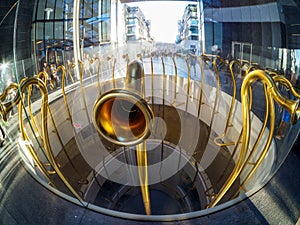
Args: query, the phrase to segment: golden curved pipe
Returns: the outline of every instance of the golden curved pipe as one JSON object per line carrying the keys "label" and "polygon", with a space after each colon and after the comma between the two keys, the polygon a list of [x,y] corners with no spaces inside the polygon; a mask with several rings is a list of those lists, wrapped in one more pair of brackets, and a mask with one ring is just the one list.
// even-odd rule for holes
{"label": "golden curved pipe", "polygon": [[77,168],[72,161],[70,157],[68,152],[67,151],[60,135],[58,130],[53,116],[50,108],[48,104],[47,106],[50,119],[53,125],[54,131],[57,137],[59,142],[62,147],[62,149],[64,152],[71,165],[76,173],[80,176],[82,180],[79,182],[83,182],[82,181],[86,184],[90,183],[89,182],[82,174]]}
{"label": "golden curved pipe", "polygon": [[[48,96],[48,92],[45,83],[39,78],[34,77],[27,79],[22,79],[22,83],[20,83],[20,92],[18,92],[13,101],[6,104],[0,104],[1,113],[3,117],[11,110],[14,104],[19,104],[18,110],[19,112],[19,123],[21,134],[21,136],[25,142],[30,143],[29,139],[24,126],[23,116],[23,110],[24,104],[21,100],[21,93],[25,93],[25,89],[33,85],[37,85],[42,95],[41,100],[42,101],[41,106],[41,114],[42,120],[41,127],[42,133],[43,143],[45,147],[47,157],[53,169],[74,196],[83,204],[82,199],[73,188],[69,182],[67,181],[65,177],[60,170],[59,166],[56,162],[53,154],[51,149],[50,142],[48,134],[47,125]],[[27,144],[30,153],[37,166],[47,179],[49,181],[48,171],[40,160],[35,151],[32,147],[31,144]]]}
{"label": "golden curved pipe", "polygon": [[75,68],[75,64],[73,63],[69,64],[71,65],[68,64],[65,66],[66,72],[70,78],[72,83],[74,83],[75,82],[73,76],[71,72],[72,71],[70,70]]}
{"label": "golden curved pipe", "polygon": [[[35,118],[32,111],[31,104],[31,99],[32,85],[30,85],[29,87],[28,85],[27,91],[28,89],[27,96],[27,100],[29,116],[30,123],[32,126],[32,128],[36,135],[37,133],[38,135],[38,136],[42,142],[43,144],[43,140],[42,133],[37,125]],[[53,174],[52,172],[49,173]]]}
{"label": "golden curved pipe", "polygon": [[130,58],[128,54],[126,54],[121,57],[124,58],[126,61],[126,71],[128,71],[128,69]]}
{"label": "golden curved pipe", "polygon": [[[116,61],[116,57],[112,57],[114,58],[112,70],[112,74],[113,86],[114,90],[116,88],[115,79],[115,71]],[[111,57],[107,57],[107,61],[111,60],[113,58]]]}
{"label": "golden curved pipe", "polygon": [[[288,88],[296,98],[300,99],[300,96],[295,90],[289,80],[284,77],[281,75],[276,75],[278,74],[275,72],[271,72],[271,74],[276,74],[272,77],[274,81],[274,82],[278,82],[282,84]],[[264,157],[267,153],[267,149],[264,148],[264,149],[258,159],[254,164],[254,166],[250,171],[244,180],[241,184],[239,189],[240,191],[242,186],[243,187],[249,180],[257,169],[258,166],[264,158]],[[249,161],[255,151],[255,149],[261,139],[263,131],[261,131],[257,139],[251,152],[246,161],[247,162]],[[267,125],[267,118],[265,118],[264,127],[265,129]],[[268,113],[268,108],[270,107],[267,107],[266,110],[266,116]],[[244,164],[243,170],[244,168],[246,164]],[[266,95],[266,99],[267,101],[267,97]],[[265,92],[266,94],[266,89]]]}
{"label": "golden curved pipe", "polygon": [[153,55],[155,54],[151,53],[150,55],[150,59],[151,75],[151,84],[152,88],[150,89],[152,89],[151,93],[152,91],[151,95],[152,93],[152,107],[154,104],[154,74],[153,59]]}
{"label": "golden curved pipe", "polygon": [[174,87],[174,99],[172,103],[170,104],[173,105],[176,101],[177,95],[176,91],[177,93],[177,85],[178,73],[177,66],[175,60],[175,55],[173,52],[171,56],[175,71],[175,76],[174,80],[175,78]]}
{"label": "golden curved pipe", "polygon": [[7,97],[11,89],[12,90],[18,91],[19,85],[15,83],[11,83],[4,91],[4,92],[0,94],[0,100],[1,102],[5,101],[5,100]]}
{"label": "golden curved pipe", "polygon": [[272,78],[277,75],[280,76],[284,76],[282,75],[277,73],[276,71],[272,70],[266,70],[266,71]]}
{"label": "golden curved pipe", "polygon": [[8,101],[9,102],[1,103],[5,101],[8,95],[11,90],[15,90],[17,94],[19,87],[19,85],[15,83],[11,83],[4,91],[4,92],[0,94],[0,112],[2,116],[2,119],[6,122],[7,122],[9,113],[12,109],[17,101],[17,96],[13,97],[15,98]]}
{"label": "golden curved pipe", "polygon": [[218,56],[214,54],[204,54],[200,56],[204,59],[205,59],[206,62],[210,61],[214,61],[212,60],[214,59]]}
{"label": "golden curved pipe", "polygon": [[[138,171],[140,186],[143,201],[146,215],[151,215],[151,208],[149,188],[148,169],[148,158],[146,141],[136,144],[136,152]],[[144,99],[145,95],[144,69],[141,62],[135,61],[126,66],[127,69],[126,74],[126,88],[133,88],[128,84],[135,83],[137,79],[141,81],[133,85],[134,89],[139,91],[141,95],[142,99]],[[150,118],[153,118],[153,115],[149,115],[148,113],[153,113],[146,103],[144,102],[144,107],[140,107],[139,106],[140,110],[149,109],[149,111],[144,111],[143,114],[146,120],[146,128],[148,131],[145,135],[140,137],[141,140],[148,136],[149,129],[148,126],[150,126]],[[141,54],[137,55],[142,63],[142,56]],[[140,102],[143,102],[141,99]]]}
{"label": "golden curved pipe", "polygon": [[[43,77],[44,79],[45,86],[47,87],[47,83],[49,78],[49,76],[47,72],[42,71],[40,72],[35,76],[38,78],[42,80],[44,80],[40,77]],[[52,80],[50,80],[50,88],[53,89],[54,89],[54,83],[53,85]]]}
{"label": "golden curved pipe", "polygon": [[172,106],[176,105],[175,106],[176,107],[180,105],[185,103],[184,102],[182,103],[178,103],[180,104],[175,105],[177,99],[177,91],[178,75],[178,71],[177,66],[175,60],[175,56],[179,57],[180,59],[183,55],[180,53],[174,53],[176,54],[172,54],[172,60],[174,65],[175,71],[175,82],[174,87],[175,85],[174,93],[175,91],[174,96],[174,98],[171,104]]}
{"label": "golden curved pipe", "polygon": [[217,85],[216,90],[215,99],[214,103],[212,116],[211,121],[209,127],[209,135],[208,135],[209,137],[211,133],[211,129],[213,125],[214,119],[214,117],[217,112],[216,111],[218,103],[219,94],[221,82],[220,81],[220,77],[218,69],[217,61],[219,61],[225,65],[227,64],[220,56],[216,56],[213,62],[213,65],[216,76],[217,81]]}
{"label": "golden curved pipe", "polygon": [[[264,85],[264,91],[266,103],[266,111],[264,120],[263,125],[254,144],[250,153],[244,163],[243,163],[241,171],[243,171],[248,163],[249,163],[256,150],[266,128],[268,123],[268,119],[270,112],[270,101],[272,100],[268,94],[267,91],[267,87],[268,86]],[[240,185],[240,186],[237,192],[234,196],[237,196],[239,192],[244,186],[256,170],[257,168],[255,167],[259,161],[259,163],[263,159],[266,154],[268,149],[264,148],[259,157],[259,160],[257,160],[254,164],[254,166],[250,171],[246,177]]]}
{"label": "golden curved pipe", "polygon": [[91,64],[95,63],[96,61],[98,62],[97,69],[97,83],[99,91],[99,94],[101,94],[101,88],[100,77],[100,73],[101,63],[100,58],[96,57],[90,60]]}
{"label": "golden curved pipe", "polygon": [[[137,166],[141,191],[145,209],[147,215],[151,214],[149,189],[148,184],[148,171],[147,148],[145,139],[150,136],[153,114],[152,110],[144,99],[144,69],[142,63],[136,60],[126,66],[126,82],[125,89],[113,89],[99,96],[93,108],[93,123],[99,134],[108,141],[114,144],[126,146],[135,145],[136,147]],[[143,97],[141,99],[139,94]]]}
{"label": "golden curved pipe", "polygon": [[58,66],[56,70],[57,71],[61,70],[62,72],[62,92],[63,98],[66,108],[69,118],[70,121],[73,127],[73,123],[71,114],[68,102],[67,101],[67,97],[65,91],[65,86],[66,72],[65,68],[62,64],[61,66]]}
{"label": "golden curved pipe", "polygon": [[188,80],[187,92],[186,103],[186,108],[185,110],[187,113],[188,109],[188,105],[190,93],[190,89],[191,83],[190,85],[191,81],[191,71],[188,59],[188,56],[186,56],[185,58],[186,66],[187,64]]}
{"label": "golden curved pipe", "polygon": [[82,199],[67,180],[60,170],[59,166],[56,162],[53,153],[51,149],[50,142],[48,134],[48,128],[47,130],[48,124],[47,120],[48,100],[48,95],[46,87],[40,79],[36,79],[32,78],[34,79],[29,79],[25,81],[21,88],[21,92],[24,92],[26,87],[29,85],[36,84],[40,88],[42,95],[42,104],[41,108],[42,124],[41,124],[43,135],[44,142],[46,149],[47,155],[50,163],[54,170],[73,195],[82,203]]}
{"label": "golden curved pipe", "polygon": [[259,68],[259,66],[257,65],[252,65],[248,66],[248,67],[246,71],[246,75],[250,73],[252,71],[260,69]]}
{"label": "golden curved pipe", "polygon": [[[19,92],[18,91],[17,96],[13,104],[18,104],[18,110],[19,126],[21,138],[23,139],[26,144],[27,149],[28,149],[31,156],[33,160],[38,168],[42,173],[47,180],[49,184],[51,183],[50,179],[49,174],[51,174],[46,168],[45,166],[40,160],[38,156],[33,148],[30,140],[28,136],[25,127],[24,129],[24,124],[22,115],[22,111],[24,106],[24,104],[21,97],[21,93]],[[22,79],[20,84],[22,85],[23,83],[28,79]],[[20,89],[22,93],[22,86],[21,87]]]}
{"label": "golden curved pipe", "polygon": [[[23,105],[24,105],[22,101],[19,101],[18,111],[19,125],[20,133],[21,137],[26,144],[27,142],[26,146],[33,160],[38,168],[44,176],[49,184],[51,183],[51,180],[49,176],[50,173],[49,172],[46,168],[46,166],[40,160],[34,149],[28,136],[26,130],[24,126],[22,115]],[[53,183],[52,184],[53,186]]]}
{"label": "golden curved pipe", "polygon": [[2,119],[6,122],[7,122],[8,116],[10,112],[16,104],[18,104],[21,99],[21,97],[19,93],[19,90],[16,95],[13,100],[6,102],[0,104],[0,112],[2,116]]}
{"label": "golden curved pipe", "polygon": [[149,184],[148,177],[148,162],[147,151],[146,142],[142,142],[136,146],[136,153],[138,169],[139,180],[141,187],[142,196],[145,210],[146,211],[146,215],[151,215],[151,209],[150,196],[148,182]]}
{"label": "golden curved pipe", "polygon": [[225,126],[225,128],[224,132],[221,136],[217,137],[214,139],[214,143],[219,146],[231,146],[235,144],[235,142],[231,142],[223,143],[218,142],[218,140],[220,140],[226,136],[229,126],[231,126],[230,123],[236,99],[236,82],[234,73],[233,68],[234,64],[237,64],[241,69],[241,65],[239,61],[235,60],[234,60],[230,62],[229,66],[231,77],[233,84],[233,93],[231,99],[231,103],[227,119]]}
{"label": "golden curved pipe", "polygon": [[[220,201],[227,192],[232,185],[240,174],[242,170],[246,158],[250,140],[251,131],[251,126],[249,102],[249,91],[253,83],[260,79],[267,88],[266,96],[268,97],[269,107],[270,111],[269,130],[269,134],[262,155],[259,159],[255,166],[255,170],[259,166],[268,150],[270,146],[272,141],[272,137],[274,132],[275,122],[274,99],[279,104],[290,112],[291,116],[291,120],[294,124],[299,118],[300,114],[299,99],[296,101],[288,99],[283,97],[277,87],[274,81],[268,74],[261,70],[256,70],[249,73],[244,79],[241,90],[242,106],[243,135],[242,138],[242,147],[235,166],[232,172],[212,202],[208,204],[207,208],[213,207]],[[255,172],[253,171],[251,175]]]}
{"label": "golden curved pipe", "polygon": [[163,107],[165,104],[165,89],[166,83],[165,85],[166,81],[166,76],[165,69],[165,65],[163,57],[163,55],[161,55],[161,60],[162,66],[163,72],[162,70],[163,84],[163,95],[162,99],[163,103]]}
{"label": "golden curved pipe", "polygon": [[201,72],[201,88],[199,96],[198,114],[198,118],[200,118],[201,111],[201,107],[203,103],[202,101],[203,97],[203,92],[205,83],[205,79],[204,68],[203,62],[206,63],[207,61],[206,56],[202,55],[203,56],[199,56],[197,62],[198,60],[198,64]]}
{"label": "golden curved pipe", "polygon": [[278,82],[286,87],[296,98],[300,98],[300,94],[296,91],[292,84],[288,79],[281,75],[275,75],[274,77],[273,75],[273,80],[276,82]]}
{"label": "golden curved pipe", "polygon": [[[236,143],[232,153],[229,160],[228,161],[226,168],[223,170],[225,171],[229,168],[230,162],[234,157],[237,152],[238,148],[238,146],[242,143],[241,141],[243,133],[243,127],[240,132],[239,136],[236,141],[235,143]],[[251,110],[252,106],[252,89],[250,86],[249,91],[249,110]],[[223,176],[221,176],[217,182],[217,183],[221,180]],[[260,133],[261,133],[263,129],[262,127]],[[265,118],[264,122],[266,120]],[[259,135],[260,137],[260,134]]]}
{"label": "golden curved pipe", "polygon": [[212,55],[204,54],[199,57],[203,60],[202,61],[206,62],[205,63],[213,61],[208,57],[216,57],[216,55]]}
{"label": "golden curved pipe", "polygon": [[25,88],[29,85],[36,84],[40,88],[42,95],[42,105],[41,110],[42,122],[41,127],[42,125],[42,130],[45,148],[47,153],[48,159],[52,167],[56,173],[67,187],[74,196],[82,203],[82,199],[73,188],[62,173],[60,169],[58,164],[56,162],[53,153],[51,149],[50,142],[48,134],[47,112],[48,110],[48,95],[46,87],[41,80],[37,79],[31,79],[33,80],[28,79],[26,83],[26,80],[22,86],[22,92],[24,92]]}

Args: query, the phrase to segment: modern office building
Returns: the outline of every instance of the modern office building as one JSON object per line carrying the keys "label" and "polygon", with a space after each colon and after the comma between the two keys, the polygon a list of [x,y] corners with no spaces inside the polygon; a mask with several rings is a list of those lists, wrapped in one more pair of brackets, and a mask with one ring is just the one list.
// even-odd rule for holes
{"label": "modern office building", "polygon": [[146,19],[143,13],[140,9],[139,7],[132,7],[128,6],[125,4],[125,17],[126,37],[126,41],[135,41],[140,40],[151,41],[150,29],[151,21],[147,20]]}
{"label": "modern office building", "polygon": [[176,38],[176,44],[180,44],[185,48],[192,51],[195,54],[197,50],[201,50],[197,48],[199,45],[199,21],[198,8],[197,4],[188,4],[185,9],[181,20],[178,21],[178,29],[179,33],[177,37]]}
{"label": "modern office building", "polygon": [[24,225],[47,224],[77,225],[103,224],[299,224],[300,211],[299,134],[300,123],[299,86],[300,50],[300,3],[295,0],[211,0],[187,1],[91,0],[2,0],[0,6],[0,224],[20,224]]}

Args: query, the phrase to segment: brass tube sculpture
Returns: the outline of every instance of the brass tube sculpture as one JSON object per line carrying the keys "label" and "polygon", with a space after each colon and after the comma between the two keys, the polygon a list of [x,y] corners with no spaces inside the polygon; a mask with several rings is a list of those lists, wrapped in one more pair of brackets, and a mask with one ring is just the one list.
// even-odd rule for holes
{"label": "brass tube sculpture", "polygon": [[232,60],[234,61],[230,62],[229,67],[230,72],[233,85],[233,92],[231,98],[231,103],[227,119],[224,132],[221,136],[217,137],[214,139],[214,143],[218,145],[219,146],[231,146],[235,144],[235,142],[220,143],[217,141],[223,138],[224,138],[228,131],[228,128],[232,126],[231,124],[231,120],[234,107],[236,99],[236,82],[234,74],[233,69],[234,64],[237,64],[240,68],[241,66],[242,65],[238,61]]}
{"label": "brass tube sculpture", "polygon": [[[148,172],[147,167],[148,165],[146,145],[145,139],[149,137],[151,131],[153,114],[152,110],[144,99],[144,90],[143,85],[144,71],[141,63],[137,61],[134,61],[127,66],[126,83],[126,89],[114,89],[101,95],[96,102],[93,109],[93,122],[99,134],[104,138],[114,144],[125,146],[136,146],[137,162],[140,186],[145,209],[147,215],[151,214],[150,200],[148,184]],[[142,99],[140,96],[141,93]]]}
{"label": "brass tube sculpture", "polygon": [[96,63],[94,62],[98,61],[97,68],[97,83],[99,91],[99,93],[101,93],[101,89],[100,76],[101,62],[99,57],[94,57],[96,58],[92,58],[90,61],[91,64]]}
{"label": "brass tube sculpture", "polygon": [[224,196],[240,174],[243,168],[246,158],[250,140],[251,132],[250,107],[249,109],[250,104],[249,99],[250,99],[250,95],[249,91],[253,83],[260,79],[267,88],[266,96],[270,113],[269,130],[269,134],[261,156],[259,158],[249,176],[252,176],[255,171],[261,163],[267,152],[271,144],[275,125],[275,121],[274,100],[280,105],[288,110],[291,115],[291,123],[294,124],[299,119],[300,115],[299,99],[295,100],[291,100],[286,98],[282,96],[277,87],[274,81],[268,74],[261,70],[256,70],[251,72],[245,76],[242,86],[241,92],[242,106],[243,135],[242,136],[242,145],[239,156],[236,163],[235,167],[223,186],[213,200],[207,207],[210,208],[215,206]]}
{"label": "brass tube sculpture", "polygon": [[79,200],[82,205],[84,204],[82,199],[65,177],[62,173],[58,165],[55,160],[53,153],[51,149],[50,142],[48,134],[48,124],[47,120],[48,104],[48,94],[47,89],[45,83],[41,79],[33,77],[34,78],[22,79],[17,94],[13,100],[4,104],[0,104],[0,112],[4,120],[7,119],[8,114],[15,104],[19,104],[18,114],[19,118],[19,124],[21,133],[21,137],[22,137],[24,141],[28,142],[27,146],[30,153],[33,159],[37,166],[47,179],[50,184],[51,182],[48,173],[49,173],[44,164],[43,164],[30,143],[30,141],[25,130],[23,118],[23,110],[24,104],[21,97],[22,94],[25,93],[26,89],[33,85],[37,85],[41,93],[41,121],[42,121],[41,125],[43,145],[45,149],[47,158],[55,172],[66,186],[71,193]]}

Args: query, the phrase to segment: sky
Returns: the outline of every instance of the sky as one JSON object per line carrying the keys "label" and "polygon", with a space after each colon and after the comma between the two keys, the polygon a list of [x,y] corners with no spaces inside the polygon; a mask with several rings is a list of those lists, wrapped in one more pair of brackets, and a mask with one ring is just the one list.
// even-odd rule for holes
{"label": "sky", "polygon": [[127,4],[130,6],[138,6],[142,11],[146,19],[147,20],[151,20],[151,30],[150,32],[155,41],[160,42],[165,42],[174,43],[176,36],[178,33],[177,21],[182,19],[182,17],[185,8],[188,4],[193,2],[185,1],[145,1],[141,2],[134,2]]}

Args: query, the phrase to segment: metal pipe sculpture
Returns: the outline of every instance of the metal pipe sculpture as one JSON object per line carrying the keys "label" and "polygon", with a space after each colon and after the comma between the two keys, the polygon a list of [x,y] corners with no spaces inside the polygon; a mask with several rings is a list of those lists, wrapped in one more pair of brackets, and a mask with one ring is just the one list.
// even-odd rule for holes
{"label": "metal pipe sculpture", "polygon": [[236,164],[232,172],[222,187],[219,192],[212,201],[207,207],[210,208],[215,206],[220,201],[230,188],[241,173],[246,159],[249,146],[250,139],[251,133],[250,104],[250,95],[251,85],[258,80],[261,80],[266,87],[266,92],[265,93],[267,104],[267,111],[269,115],[269,132],[266,143],[259,158],[250,172],[246,179],[247,180],[252,176],[261,163],[267,153],[272,141],[274,131],[275,127],[275,119],[274,100],[280,105],[284,108],[288,110],[291,115],[291,122],[292,124],[296,123],[300,116],[299,99],[295,100],[288,99],[282,96],[276,85],[274,80],[265,72],[261,70],[256,70],[251,72],[245,76],[242,86],[241,92],[242,106],[242,118],[243,126],[242,145],[239,156],[237,160]]}
{"label": "metal pipe sculpture", "polygon": [[232,126],[231,124],[231,120],[234,107],[236,99],[236,82],[233,69],[233,67],[236,63],[240,68],[241,66],[242,65],[238,61],[232,60],[234,61],[230,62],[229,67],[230,72],[233,85],[233,92],[231,98],[231,103],[227,118],[227,121],[226,121],[224,133],[220,136],[215,138],[214,141],[218,146],[230,146],[235,145],[235,142],[220,143],[217,141],[225,137],[228,131],[228,128]]}
{"label": "metal pipe sculpture", "polygon": [[55,172],[60,178],[66,186],[71,193],[84,205],[83,200],[68,181],[62,173],[54,157],[53,153],[51,149],[50,142],[48,134],[48,121],[47,117],[48,113],[48,92],[45,83],[41,79],[33,77],[34,78],[22,79],[19,87],[19,91],[13,100],[4,104],[0,104],[0,112],[4,120],[7,119],[8,114],[15,104],[19,104],[18,110],[19,114],[19,123],[21,134],[22,139],[27,143],[26,145],[30,153],[32,158],[37,166],[43,174],[50,184],[49,172],[44,165],[37,154],[35,149],[34,149],[28,136],[24,124],[23,113],[23,109],[25,106],[22,97],[23,93],[26,93],[26,89],[33,85],[37,86],[41,93],[41,121],[42,139],[43,145],[45,149],[41,148],[44,151],[48,161]]}
{"label": "metal pipe sculpture", "polygon": [[144,89],[143,84],[144,71],[141,63],[137,61],[134,61],[127,66],[126,85],[126,89],[114,89],[101,95],[96,102],[93,109],[93,122],[99,134],[110,142],[118,145],[127,146],[135,145],[137,157],[139,178],[141,189],[145,210],[147,215],[151,214],[149,190],[148,185],[148,168],[146,144],[145,139],[148,138],[151,132],[153,114],[152,110],[144,99]]}
{"label": "metal pipe sculpture", "polygon": [[100,95],[101,93],[101,88],[100,75],[101,63],[100,58],[96,57],[94,59],[93,57],[90,61],[91,64],[95,63],[96,61],[98,62],[97,69],[97,83]]}
{"label": "metal pipe sculpture", "polygon": [[[241,69],[241,62],[233,61],[228,65],[233,83],[233,93],[224,133],[215,139],[215,144],[219,146],[226,146],[236,144],[231,157],[239,153],[235,166],[218,193],[213,195],[207,207],[213,207],[218,204],[241,174],[246,171],[239,188],[235,194],[236,197],[261,164],[267,153],[271,144],[275,127],[275,118],[274,101],[284,108],[288,110],[291,115],[291,123],[296,123],[300,116],[299,95],[287,79],[274,73],[268,73],[250,65],[246,71],[243,80],[241,92],[242,108],[242,128],[240,136],[236,142],[221,143],[217,141],[224,138],[231,126],[231,121],[235,104],[236,90],[235,76],[232,68],[236,63]],[[99,89],[99,96],[94,105],[92,116],[93,122],[99,134],[113,144],[124,146],[136,146],[136,151],[139,179],[146,215],[151,215],[151,206],[148,180],[148,161],[146,139],[150,136],[152,129],[152,120],[154,116],[152,109],[144,99],[145,95],[144,69],[141,61],[134,61],[130,62],[127,54],[125,89],[117,89],[115,77],[116,56],[113,60],[112,78],[113,86],[112,90],[101,94],[100,71],[100,59],[93,59],[98,60],[97,81]],[[45,177],[48,183],[54,186],[50,178],[50,174],[57,174],[72,194],[79,200],[81,204],[85,205],[82,198],[67,180],[55,159],[50,143],[48,131],[48,121],[49,115],[60,142],[63,145],[48,105],[47,75],[43,72],[34,78],[23,78],[19,84],[11,84],[0,96],[0,113],[5,121],[13,107],[17,104],[19,105],[19,123],[22,139],[26,142],[26,146],[37,167]],[[266,104],[264,121],[256,139],[250,149],[251,128],[252,86],[256,81],[262,81],[263,85]],[[27,107],[29,111],[34,133],[38,133],[41,138],[37,141],[50,166],[51,171],[41,158],[31,142],[25,128],[23,115],[25,107],[24,97],[27,92]],[[41,129],[38,129],[31,108],[31,89],[33,85],[37,86],[41,93]],[[214,116],[217,112],[220,83],[218,61],[225,65],[229,63],[218,56],[214,56],[213,65],[217,81],[215,101],[212,105],[213,113],[209,125],[209,137],[214,121]],[[197,57],[202,77],[198,110],[198,118],[200,118],[203,94],[205,83],[203,62],[210,60],[208,56]],[[66,71],[64,66],[60,66],[56,69],[62,71],[62,92],[69,118],[72,124],[72,116],[66,99],[65,86]],[[89,119],[83,84],[84,63],[80,61],[80,89],[87,115]],[[163,106],[164,102],[166,87],[166,79],[165,57],[169,55],[161,55],[162,72]],[[191,82],[190,69],[187,56],[185,60],[187,66],[188,80],[186,104],[186,111],[188,111],[188,102],[191,90]],[[281,94],[276,83],[282,84],[294,95],[297,100],[288,99]],[[178,75],[175,56],[182,57],[182,55],[173,53],[171,57],[175,70],[175,93],[172,105],[176,100],[176,92]],[[269,128],[266,140],[255,161],[250,161],[258,151],[258,146],[269,124]],[[150,57],[152,92],[152,103],[154,106],[154,76],[153,53]],[[18,90],[17,95],[10,101],[5,101],[11,89]],[[40,80],[43,75],[45,81]],[[142,55],[137,56],[142,60]],[[205,145],[209,140],[204,140]]]}

